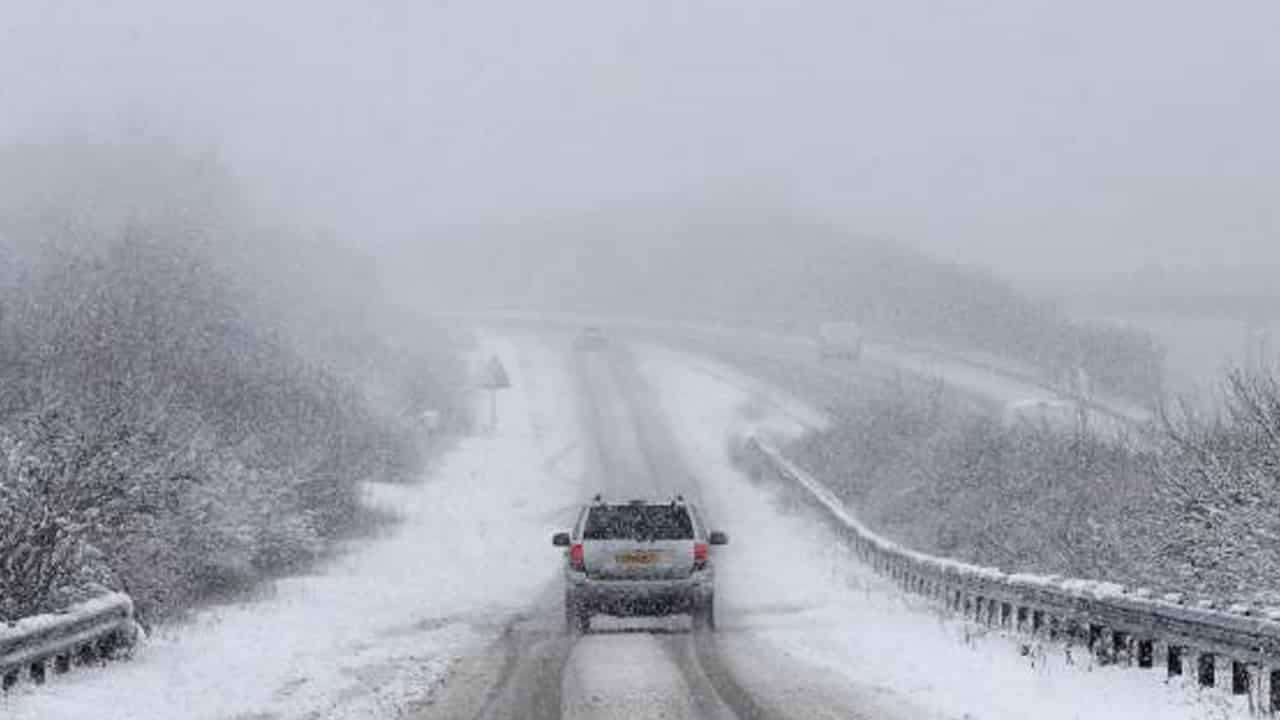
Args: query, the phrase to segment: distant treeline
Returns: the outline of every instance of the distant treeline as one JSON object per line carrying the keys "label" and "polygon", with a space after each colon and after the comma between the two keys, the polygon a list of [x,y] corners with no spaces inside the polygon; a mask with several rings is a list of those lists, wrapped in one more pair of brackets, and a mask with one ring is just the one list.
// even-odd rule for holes
{"label": "distant treeline", "polygon": [[[422,467],[423,437],[412,418],[449,402],[448,356],[426,329],[419,343],[393,345],[374,330],[368,308],[348,286],[324,283],[323,297],[307,289],[318,278],[291,276],[270,247],[304,252],[302,239],[277,237],[249,224],[225,190],[232,185],[219,168],[164,148],[51,142],[3,152],[0,192],[9,202],[0,214],[5,266],[0,272],[0,621],[47,610],[108,587],[131,592],[145,621],[157,621],[203,600],[243,590],[264,578],[300,568],[328,551],[332,540],[360,530],[372,518],[359,502],[361,481],[410,478]],[[351,265],[331,256],[334,278],[349,272]]]}
{"label": "distant treeline", "polygon": [[1087,297],[1076,297],[1071,300],[1072,307],[1082,313],[1093,315],[1149,315],[1191,318],[1219,318],[1260,322],[1280,318],[1280,294],[1273,292],[1249,291],[1200,291],[1190,290],[1177,293],[1156,291],[1140,292],[1140,288],[1127,288],[1128,293],[1092,294]]}
{"label": "distant treeline", "polygon": [[749,203],[724,202],[698,206],[677,203],[627,211],[596,212],[554,221],[529,222],[497,227],[460,227],[434,230],[427,236],[418,270],[443,300],[468,306],[587,311],[728,322],[811,333],[822,320],[854,319],[878,334],[991,352],[1038,367],[1050,378],[1065,382],[1083,368],[1096,388],[1144,401],[1157,397],[1163,384],[1163,351],[1150,336],[1131,330],[1074,323],[1057,305],[1019,293],[1011,284],[984,272],[932,259],[911,249]]}

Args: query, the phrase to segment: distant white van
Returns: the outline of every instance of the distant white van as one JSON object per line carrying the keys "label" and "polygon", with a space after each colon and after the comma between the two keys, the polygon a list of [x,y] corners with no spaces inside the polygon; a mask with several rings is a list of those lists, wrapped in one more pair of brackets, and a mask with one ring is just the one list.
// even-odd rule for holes
{"label": "distant white van", "polygon": [[823,360],[836,359],[858,360],[863,353],[864,334],[860,326],[852,322],[827,322],[818,326],[818,348],[819,358]]}

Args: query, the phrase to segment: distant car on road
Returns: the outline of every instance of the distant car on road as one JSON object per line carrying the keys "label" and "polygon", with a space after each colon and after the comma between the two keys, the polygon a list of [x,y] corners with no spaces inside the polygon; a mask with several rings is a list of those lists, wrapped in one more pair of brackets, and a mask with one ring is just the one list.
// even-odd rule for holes
{"label": "distant car on road", "polygon": [[574,347],[579,350],[587,350],[585,351],[605,349],[608,345],[608,339],[603,329],[597,326],[587,326],[580,331],[574,341]]}
{"label": "distant car on road", "polygon": [[567,625],[571,632],[589,632],[593,614],[621,616],[657,616],[690,613],[695,629],[714,629],[714,567],[708,547],[728,544],[726,533],[707,530],[699,510],[679,496],[669,501],[635,500],[619,504],[604,502],[598,495],[595,501],[581,509],[573,530],[553,535],[553,545],[565,548],[565,609]]}
{"label": "distant car on road", "polygon": [[852,322],[827,322],[818,326],[818,351],[820,360],[843,359],[857,361],[863,353],[864,335],[860,326]]}

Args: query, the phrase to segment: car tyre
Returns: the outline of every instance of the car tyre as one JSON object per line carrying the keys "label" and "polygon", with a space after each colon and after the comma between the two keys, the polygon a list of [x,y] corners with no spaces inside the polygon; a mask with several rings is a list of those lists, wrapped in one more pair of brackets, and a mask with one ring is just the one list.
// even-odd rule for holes
{"label": "car tyre", "polygon": [[565,601],[566,624],[567,630],[570,634],[585,634],[590,631],[591,617],[590,609],[571,595],[566,594]]}
{"label": "car tyre", "polygon": [[701,600],[696,603],[692,613],[692,620],[695,631],[715,631],[716,625],[714,595],[712,594]]}

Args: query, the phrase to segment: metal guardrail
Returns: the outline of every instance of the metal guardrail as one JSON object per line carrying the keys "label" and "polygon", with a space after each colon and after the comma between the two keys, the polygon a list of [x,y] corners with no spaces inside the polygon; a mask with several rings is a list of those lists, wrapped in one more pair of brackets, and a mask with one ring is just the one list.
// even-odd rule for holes
{"label": "metal guardrail", "polygon": [[112,658],[132,648],[140,633],[134,618],[133,602],[128,595],[114,592],[68,608],[60,612],[26,618],[12,623],[0,623],[0,687],[7,691],[25,676],[37,684],[45,682],[51,663],[54,673],[67,673],[73,666],[89,664]]}
{"label": "metal guardrail", "polygon": [[934,600],[948,610],[988,627],[1032,637],[1084,645],[1103,662],[1142,668],[1160,668],[1170,677],[1183,676],[1203,687],[1214,687],[1236,696],[1247,696],[1251,709],[1268,716],[1280,712],[1280,610],[1237,606],[1228,609],[1180,604],[1176,596],[1155,597],[1152,593],[1108,583],[1009,573],[915,552],[879,536],[860,523],[832,491],[763,440],[753,437],[746,439],[741,459],[755,480],[770,478],[796,490],[825,513],[862,561],[906,591]]}

